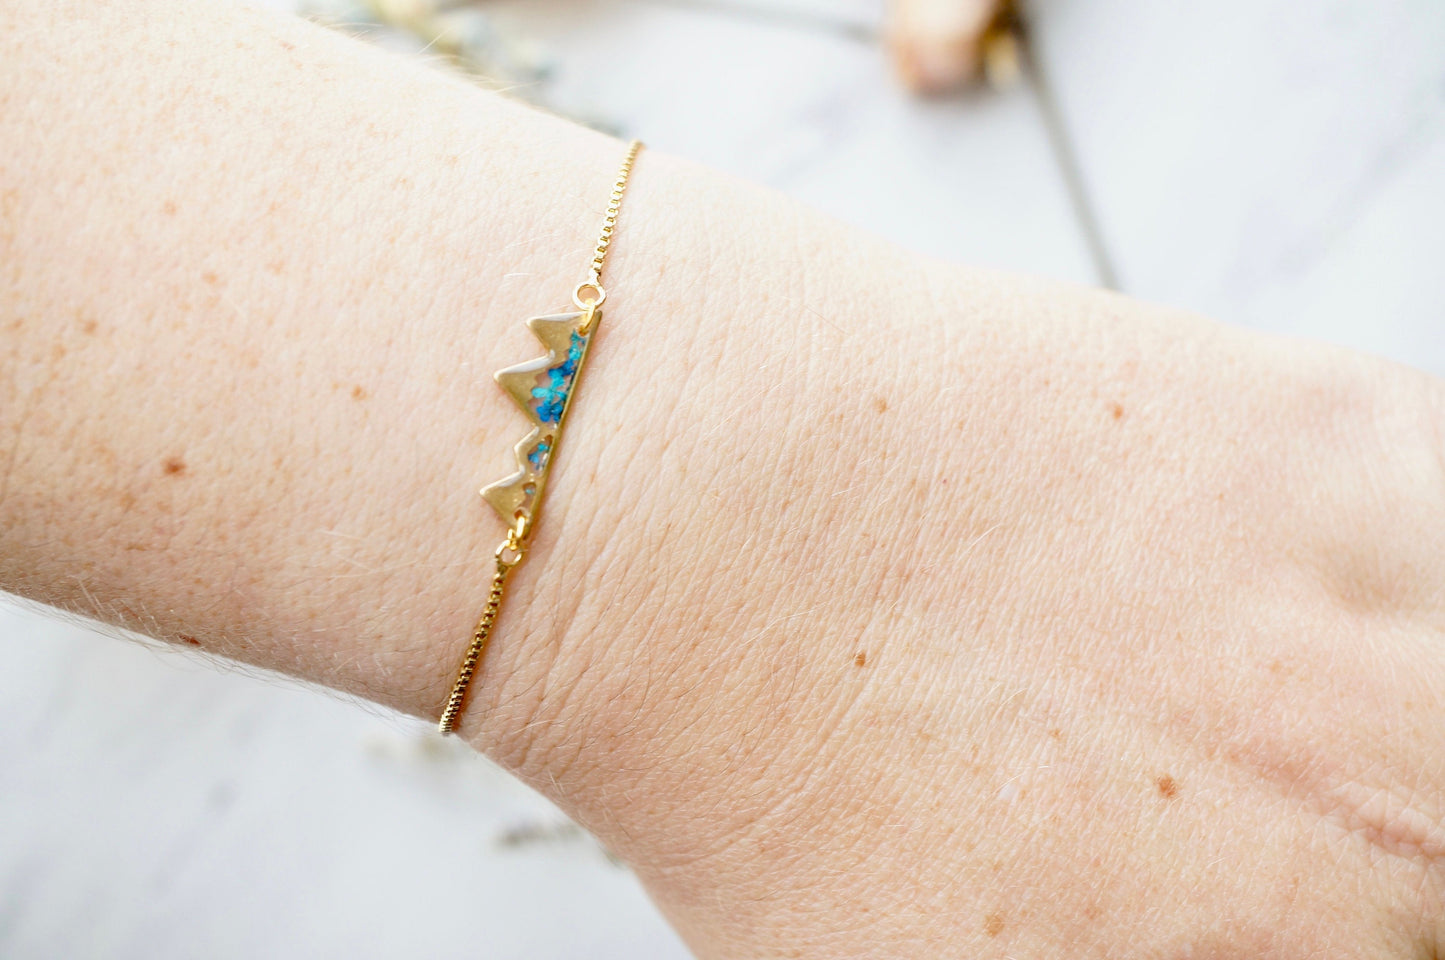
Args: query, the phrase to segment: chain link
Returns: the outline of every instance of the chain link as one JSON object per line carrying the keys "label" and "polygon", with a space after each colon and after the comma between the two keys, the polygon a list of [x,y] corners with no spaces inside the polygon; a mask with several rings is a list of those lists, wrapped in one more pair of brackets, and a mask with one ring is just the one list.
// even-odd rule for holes
{"label": "chain link", "polygon": [[618,217],[621,204],[635,160],[642,146],[641,141],[633,140],[629,145],[610,195],[605,218],[595,249],[589,273],[589,281],[582,286],[592,286],[598,293],[597,304],[605,295],[600,284],[602,270]]}
{"label": "chain link", "polygon": [[472,639],[459,670],[438,725],[439,733],[446,734],[453,733],[461,715],[468,689],[484,652],[496,620],[504,594],[507,575],[515,564],[504,563],[499,557],[486,604],[474,630]]}

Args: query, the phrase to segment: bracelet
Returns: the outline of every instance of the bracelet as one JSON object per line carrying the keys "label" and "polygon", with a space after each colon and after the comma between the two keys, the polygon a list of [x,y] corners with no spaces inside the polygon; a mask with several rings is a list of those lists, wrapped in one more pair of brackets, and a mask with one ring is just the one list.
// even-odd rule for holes
{"label": "bracelet", "polygon": [[563,424],[591,342],[596,333],[606,295],[600,276],[631,170],[642,144],[635,140],[630,143],[614,185],[587,279],[576,286],[571,297],[578,311],[530,318],[526,324],[547,349],[547,356],[505,368],[493,375],[502,388],[521,407],[534,428],[513,448],[519,471],[482,489],[481,495],[496,511],[508,528],[506,537],[495,552],[495,570],[488,596],[438,724],[440,734],[453,733],[465,705],[467,693],[496,621],[509,573],[525,558],[527,541],[536,524],[549,470],[555,458]]}

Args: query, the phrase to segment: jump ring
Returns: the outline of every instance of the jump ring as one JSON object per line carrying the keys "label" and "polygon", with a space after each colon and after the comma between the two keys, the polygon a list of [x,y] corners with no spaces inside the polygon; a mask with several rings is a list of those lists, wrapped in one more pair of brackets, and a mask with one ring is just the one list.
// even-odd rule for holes
{"label": "jump ring", "polygon": [[[598,282],[584,281],[575,288],[572,297],[574,304],[580,309],[586,310],[600,307],[607,297],[604,289]],[[584,301],[582,294],[589,289],[595,293],[595,297]]]}
{"label": "jump ring", "polygon": [[510,537],[496,549],[495,558],[500,567],[509,569],[520,563],[524,554],[524,547],[520,542],[516,542]]}

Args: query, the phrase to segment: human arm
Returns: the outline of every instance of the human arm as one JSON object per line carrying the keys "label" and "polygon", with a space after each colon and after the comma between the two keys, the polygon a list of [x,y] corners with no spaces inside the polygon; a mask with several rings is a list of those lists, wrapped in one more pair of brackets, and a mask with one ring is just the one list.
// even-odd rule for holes
{"label": "human arm", "polygon": [[[1147,925],[1155,944],[1295,937],[1295,947],[1417,937],[1433,908],[1429,834],[1438,815],[1438,732],[1439,503],[1436,387],[1404,371],[1329,350],[1245,336],[1127,300],[916,261],[742,185],[649,153],[630,192],[611,272],[609,313],[577,404],[534,555],[520,572],[468,716],[468,738],[560,801],[630,860],[703,954],[921,955],[923,945],[989,945],[1027,954],[1092,944],[1114,957]],[[46,22],[8,31],[5,190],[7,344],[0,415],[8,440],[0,562],[9,588],[435,716],[480,602],[497,529],[474,490],[500,473],[522,425],[488,375],[537,349],[519,321],[560,307],[586,261],[619,146],[306,28],[202,7],[150,6],[87,12],[93,23],[57,37]],[[1373,830],[1361,789],[1387,806]]]}

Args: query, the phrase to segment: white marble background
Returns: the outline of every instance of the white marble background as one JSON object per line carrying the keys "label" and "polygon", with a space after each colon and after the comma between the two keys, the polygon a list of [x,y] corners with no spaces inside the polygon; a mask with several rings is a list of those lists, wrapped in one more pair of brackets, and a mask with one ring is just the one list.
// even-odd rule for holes
{"label": "white marble background", "polygon": [[[1014,90],[917,103],[893,85],[878,42],[877,0],[489,0],[499,22],[533,39],[555,68],[533,93],[555,108],[778,188],[920,251],[1090,282],[1113,280],[1126,292],[1197,309],[1231,322],[1356,345],[1445,375],[1445,3],[1428,0],[1037,0],[1031,8],[1038,73]],[[282,682],[0,604],[0,958],[43,958],[682,958],[687,955],[628,874],[539,797],[417,723]]]}

